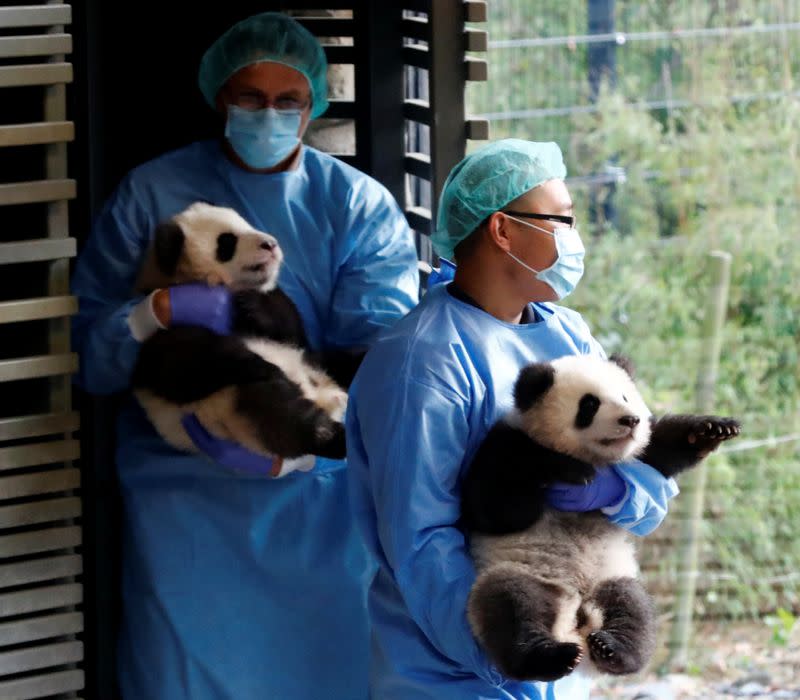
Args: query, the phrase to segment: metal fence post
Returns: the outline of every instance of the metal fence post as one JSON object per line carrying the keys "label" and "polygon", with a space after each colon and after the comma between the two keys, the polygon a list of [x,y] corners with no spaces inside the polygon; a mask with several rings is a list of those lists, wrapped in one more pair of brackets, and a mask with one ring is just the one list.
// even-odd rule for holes
{"label": "metal fence post", "polygon": [[[683,519],[679,544],[678,585],[674,616],[669,644],[670,653],[668,665],[674,668],[685,668],[688,661],[687,653],[691,631],[698,569],[698,553],[703,512],[707,467],[702,466],[686,475],[681,485],[683,493],[681,514]],[[722,343],[722,330],[725,318],[730,280],[731,254],[723,251],[711,251],[709,257],[711,288],[707,303],[703,335],[704,346],[696,386],[696,410],[701,413],[709,413],[712,409]]]}

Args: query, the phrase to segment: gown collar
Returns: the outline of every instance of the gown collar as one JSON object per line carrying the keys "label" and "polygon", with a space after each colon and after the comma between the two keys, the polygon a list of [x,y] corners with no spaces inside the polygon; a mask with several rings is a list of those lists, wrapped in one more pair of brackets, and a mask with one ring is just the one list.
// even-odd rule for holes
{"label": "gown collar", "polygon": [[[478,309],[485,310],[470,296],[453,281],[446,286],[447,292],[453,297]],[[533,305],[529,303],[524,308],[518,325],[525,325],[542,321],[542,317]]]}

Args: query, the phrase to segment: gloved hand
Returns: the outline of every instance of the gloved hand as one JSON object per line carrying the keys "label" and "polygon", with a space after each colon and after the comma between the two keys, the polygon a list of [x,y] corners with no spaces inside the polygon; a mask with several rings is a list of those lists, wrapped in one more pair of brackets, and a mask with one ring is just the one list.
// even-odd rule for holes
{"label": "gloved hand", "polygon": [[168,304],[164,304],[164,297],[154,299],[154,310],[160,322],[165,326],[184,325],[200,326],[221,335],[229,335],[232,327],[232,298],[230,290],[223,286],[209,286],[203,283],[189,283],[170,287],[165,290],[159,290],[158,295],[166,292]]}
{"label": "gloved hand", "polygon": [[181,418],[181,423],[192,441],[199,450],[215,461],[233,470],[259,476],[281,477],[293,471],[309,471],[315,467],[316,459],[312,454],[286,459],[279,457],[272,459],[251,451],[238,443],[214,437],[202,425],[194,414],[186,414]]}
{"label": "gloved hand", "polygon": [[598,469],[593,481],[586,485],[577,485],[557,482],[547,490],[546,497],[549,505],[557,510],[572,512],[585,512],[618,505],[626,495],[627,489],[626,483],[616,472],[612,467]]}
{"label": "gloved hand", "polygon": [[188,435],[197,448],[215,461],[231,469],[255,475],[270,476],[277,476],[277,473],[273,474],[276,466],[280,469],[280,464],[276,465],[274,460],[251,451],[239,444],[234,442],[214,437],[204,428],[194,413],[183,415],[181,422]]}

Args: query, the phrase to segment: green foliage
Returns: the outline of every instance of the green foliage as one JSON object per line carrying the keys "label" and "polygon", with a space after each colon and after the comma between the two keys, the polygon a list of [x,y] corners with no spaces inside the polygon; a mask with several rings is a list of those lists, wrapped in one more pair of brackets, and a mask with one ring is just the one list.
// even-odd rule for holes
{"label": "green foliage", "polygon": [[785,646],[789,643],[793,630],[797,624],[797,617],[783,608],[778,608],[775,615],[766,617],[765,622],[772,631],[771,643],[781,646]]}
{"label": "green foliage", "polygon": [[[715,395],[715,412],[740,417],[744,430],[739,442],[800,433],[800,239],[797,204],[800,197],[800,100],[791,94],[800,68],[800,31],[632,42],[618,49],[618,78],[615,89],[604,88],[594,102],[589,98],[585,44],[564,47],[502,48],[490,52],[490,82],[468,93],[472,113],[494,113],[511,110],[580,108],[566,114],[492,121],[492,135],[559,141],[567,159],[579,223],[587,248],[587,274],[568,304],[581,311],[608,352],[622,351],[634,360],[645,396],[654,412],[696,410],[695,386],[706,341],[701,336],[709,291],[708,252],[722,249],[733,256],[724,338]],[[745,616],[782,608],[800,610],[800,441],[710,457],[697,610],[699,614]],[[748,26],[800,21],[800,8],[793,3],[752,0],[693,3],[686,0],[616,1],[618,30],[637,31]],[[529,3],[522,0],[497,0],[491,4],[490,39],[585,34],[586,0]],[[674,583],[677,565],[674,547],[649,558],[650,569]],[[623,169],[624,182],[586,184],[586,179],[608,172],[610,166]],[[591,216],[590,206],[613,202],[617,217]],[[643,101],[672,102],[668,109],[644,109]],[[664,528],[675,540],[679,532],[678,516]]]}

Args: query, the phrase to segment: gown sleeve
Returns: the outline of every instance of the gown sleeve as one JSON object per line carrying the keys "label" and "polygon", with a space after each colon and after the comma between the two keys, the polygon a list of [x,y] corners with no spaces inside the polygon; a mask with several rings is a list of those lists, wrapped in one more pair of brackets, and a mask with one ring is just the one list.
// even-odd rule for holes
{"label": "gown sleeve", "polygon": [[365,479],[362,491],[370,501],[368,508],[374,510],[375,519],[366,522],[367,536],[382,553],[393,572],[396,583],[414,622],[438,651],[468,671],[492,683],[499,682],[499,674],[482,652],[473,636],[466,617],[467,600],[476,575],[463,534],[456,525],[460,515],[460,501],[457,484],[469,431],[464,400],[456,394],[407,377],[398,385],[393,375],[390,388],[377,372],[367,372],[359,377],[359,388],[354,393],[354,406],[348,410],[348,459],[352,468]]}
{"label": "gown sleeve", "polygon": [[367,347],[379,330],[391,325],[417,304],[419,281],[417,254],[412,233],[403,214],[387,190],[374,181],[366,179],[357,181],[349,191],[345,220],[347,246],[344,251],[330,305],[330,311],[326,332],[326,345],[338,348]]}
{"label": "gown sleeve", "polygon": [[75,381],[86,391],[97,394],[111,394],[127,388],[139,352],[140,342],[135,338],[130,325],[130,316],[145,299],[134,292],[135,281],[153,228],[150,218],[134,197],[129,179],[126,179],[108,201],[95,223],[88,240],[77,262],[71,285],[73,294],[78,298],[79,310],[72,323],[73,339],[80,358],[79,372]]}

